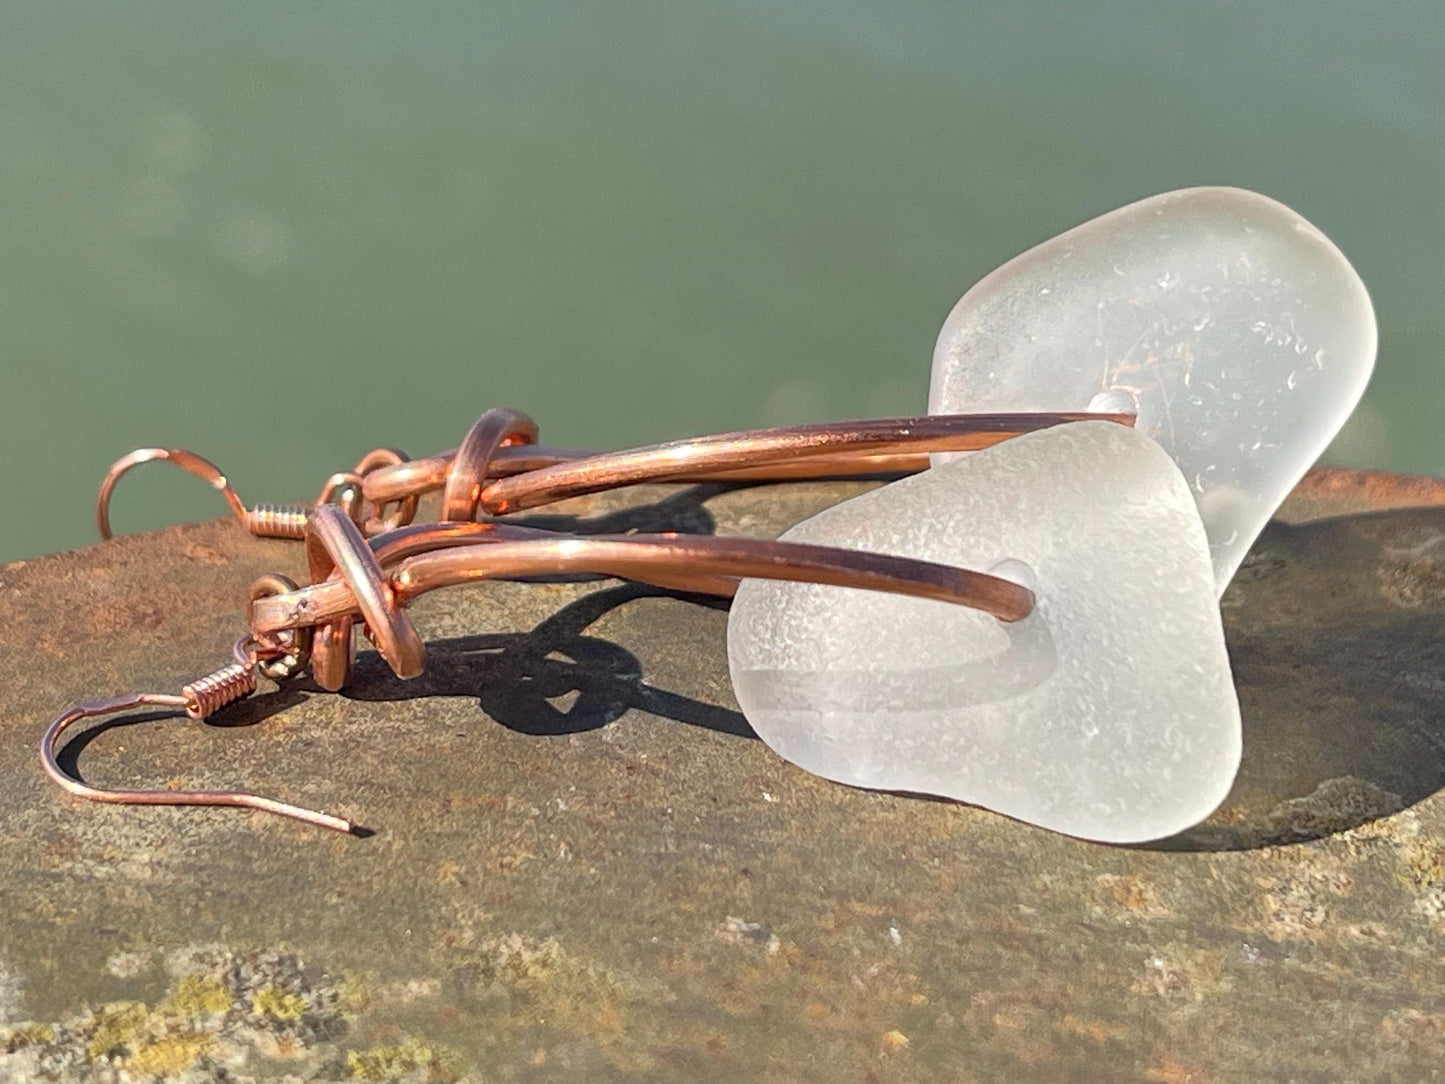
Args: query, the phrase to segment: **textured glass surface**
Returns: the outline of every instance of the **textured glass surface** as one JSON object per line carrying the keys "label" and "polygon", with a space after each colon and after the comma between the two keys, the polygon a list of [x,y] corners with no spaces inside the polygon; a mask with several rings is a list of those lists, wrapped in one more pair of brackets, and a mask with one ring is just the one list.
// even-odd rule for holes
{"label": "textured glass surface", "polygon": [[1040,600],[1031,617],[1011,625],[965,607],[853,589],[751,580],[742,583],[729,618],[729,659],[736,696],[749,722],[771,749],[810,772],[853,785],[929,793],[968,801],[1056,830],[1087,838],[1123,842],[1163,837],[1205,818],[1228,792],[1240,754],[1240,719],[1222,633],[1207,545],[1189,489],[1171,459],[1148,437],[1110,422],[1072,424],[1015,439],[842,503],[792,528],[783,538],[922,558],[1005,575],[1031,585]]}
{"label": "textured glass surface", "polygon": [[1376,321],[1365,287],[1343,255],[1320,231],[1281,203],[1238,188],[1193,188],[1156,196],[1105,214],[1026,252],[985,277],[959,301],[942,328],[935,348],[929,410],[936,412],[1107,409],[1137,401],[1138,427],[1168,450],[1187,478],[1203,517],[1221,593],[1274,509],[1329,443],[1359,401],[1374,366]]}

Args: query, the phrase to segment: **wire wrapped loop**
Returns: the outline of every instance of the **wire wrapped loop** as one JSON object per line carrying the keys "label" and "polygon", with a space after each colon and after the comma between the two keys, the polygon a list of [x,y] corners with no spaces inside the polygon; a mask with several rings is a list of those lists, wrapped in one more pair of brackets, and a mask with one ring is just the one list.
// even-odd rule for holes
{"label": "wire wrapped loop", "polygon": [[528,415],[512,408],[500,407],[487,410],[471,428],[454,456],[447,476],[440,518],[444,522],[462,522],[475,520],[480,505],[482,489],[488,482],[492,461],[500,449],[523,444],[535,444],[539,433],[538,426]]}
{"label": "wire wrapped loop", "polygon": [[[254,645],[251,649],[255,655],[255,662],[265,676],[275,681],[288,679],[303,671],[311,660],[313,652],[314,630],[311,626],[302,626],[279,633],[268,639],[264,645]],[[261,599],[289,593],[298,589],[296,582],[285,575],[272,573],[261,576],[252,584],[249,593],[248,617],[253,614],[256,602]],[[263,652],[255,649],[263,646],[269,650]],[[243,661],[238,655],[238,662]]]}
{"label": "wire wrapped loop", "polygon": [[[358,527],[340,508],[326,504],[316,509],[307,525],[306,552],[312,583],[321,583],[336,574],[349,589],[381,655],[399,677],[410,678],[422,673],[425,656],[424,646],[410,618],[398,602],[374,554]],[[353,648],[348,619],[322,625],[316,636],[314,648],[321,651],[319,668],[312,668],[319,684],[348,669]],[[344,667],[336,655],[343,655],[346,660]]]}
{"label": "wire wrapped loop", "polygon": [[[419,507],[419,495],[412,493],[393,502],[378,503],[367,501],[365,521],[360,524],[365,535],[370,537],[411,524]],[[366,454],[357,464],[352,473],[364,481],[367,475],[385,468],[397,467],[409,462],[409,457],[401,450],[382,446]],[[388,513],[387,509],[394,504],[394,509]]]}

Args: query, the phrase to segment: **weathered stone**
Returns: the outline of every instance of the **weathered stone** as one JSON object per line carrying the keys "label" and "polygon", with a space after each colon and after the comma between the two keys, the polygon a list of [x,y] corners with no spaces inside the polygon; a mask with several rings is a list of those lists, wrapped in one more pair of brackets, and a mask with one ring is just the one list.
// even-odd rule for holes
{"label": "weathered stone", "polygon": [[[1246,728],[1240,778],[1218,815],[1161,846],[1123,848],[1083,843],[959,804],[851,790],[793,769],[751,738],[728,689],[722,605],[609,582],[489,585],[428,596],[413,611],[430,648],[428,672],[405,684],[364,653],[354,688],[334,697],[303,683],[233,707],[206,725],[177,720],[95,726],[67,746],[92,782],[238,785],[356,817],[376,835],[350,839],[240,810],[135,809],[81,803],[40,774],[35,748],[47,718],[73,701],[134,689],[170,690],[226,660],[248,582],[263,570],[301,572],[298,547],[252,540],[227,521],[184,527],[5,567],[0,582],[0,1079],[110,1080],[121,1066],[135,1079],[466,1080],[1048,1081],[1419,1080],[1445,1055],[1445,635],[1445,507],[1370,513],[1401,493],[1436,502],[1438,487],[1340,475],[1311,479],[1285,513],[1315,521],[1271,524],[1222,603]],[[842,483],[737,489],[653,489],[567,507],[591,525],[771,534],[861,488]]]}

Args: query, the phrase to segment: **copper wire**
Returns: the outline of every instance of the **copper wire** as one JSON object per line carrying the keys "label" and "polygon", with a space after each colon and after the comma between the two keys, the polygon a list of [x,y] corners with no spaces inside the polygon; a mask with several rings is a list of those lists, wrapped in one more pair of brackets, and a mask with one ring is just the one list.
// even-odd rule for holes
{"label": "copper wire", "polygon": [[[1053,413],[932,415],[816,424],[725,433],[607,453],[588,453],[552,450],[529,443],[499,447],[487,463],[492,481],[477,494],[480,510],[488,514],[502,514],[594,492],[646,482],[758,481],[915,472],[928,467],[930,453],[977,450],[1028,432],[1079,420],[1105,420],[1132,426],[1132,413]],[[368,501],[385,502],[447,488],[459,449],[431,457],[373,470],[362,483]]]}
{"label": "copper wire", "polygon": [[[730,595],[738,580],[745,577],[798,581],[877,590],[953,603],[983,610],[1003,621],[1019,621],[1031,612],[1035,599],[1027,588],[997,576],[914,559],[791,542],[684,535],[556,536],[544,538],[502,538],[481,544],[458,544],[463,535],[451,531],[451,548],[431,547],[439,552],[413,552],[396,562],[380,583],[391,604],[382,603],[374,632],[390,629],[396,610],[430,590],[476,580],[567,573],[607,574],[672,588]],[[324,624],[338,618],[363,616],[362,602],[344,570],[341,575],[289,593],[256,600],[252,609],[252,634],[260,638],[308,625]],[[362,597],[375,592],[374,569],[359,578]],[[496,524],[474,526],[482,537]],[[368,599],[367,605],[376,614],[379,604]]]}
{"label": "copper wire", "polygon": [[[519,410],[498,407],[483,414],[461,447],[421,460],[408,460],[396,449],[380,448],[366,454],[353,471],[334,474],[323,488],[316,504],[339,503],[368,537],[411,523],[421,495],[443,490],[443,519],[456,520],[534,508],[563,499],[644,482],[776,481],[824,477],[910,473],[927,468],[931,453],[976,450],[1025,433],[1073,421],[1101,419],[1132,426],[1135,416],[1124,413],[1052,413],[936,415],[829,423],[725,433],[605,454],[538,447],[536,424]],[[106,473],[97,496],[96,517],[102,538],[112,538],[109,509],[117,480],[139,464],[163,459],[203,479],[223,494],[235,516],[255,535],[295,539],[304,537],[307,505],[259,505],[249,512],[218,466],[184,449],[145,448],[122,457]]]}
{"label": "copper wire", "polygon": [[[70,727],[85,719],[103,717],[148,706],[180,710],[193,718],[203,717],[216,708],[239,697],[235,695],[246,683],[237,671],[243,666],[238,661],[186,686],[181,695],[138,693],[87,702],[68,709],[51,721],[42,738],[39,751],[42,767],[49,778],[72,794],[93,801],[116,804],[145,805],[225,806],[248,808],[278,815],[331,830],[350,833],[356,830],[352,822],[339,817],[246,792],[240,791],[98,788],[68,773],[57,760],[57,744]],[[254,675],[249,682],[254,689]]]}

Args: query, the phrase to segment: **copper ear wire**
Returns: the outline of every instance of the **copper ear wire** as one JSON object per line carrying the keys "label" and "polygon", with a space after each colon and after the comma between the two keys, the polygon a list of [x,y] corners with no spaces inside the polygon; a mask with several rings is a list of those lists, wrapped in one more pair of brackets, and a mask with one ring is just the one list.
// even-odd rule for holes
{"label": "copper ear wire", "polygon": [[278,815],[328,829],[348,833],[355,831],[355,826],[345,819],[254,794],[236,791],[102,788],[91,785],[65,771],[58,762],[56,745],[69,727],[85,719],[103,717],[147,706],[181,710],[192,720],[204,719],[225,705],[248,695],[256,689],[255,667],[264,655],[249,635],[238,641],[234,649],[236,661],[184,687],[180,695],[149,693],[131,694],[84,703],[64,711],[50,723],[40,743],[40,759],[46,775],[70,793],[91,801],[131,805],[184,805],[242,807]]}
{"label": "copper ear wire", "polygon": [[[108,469],[98,490],[95,509],[98,529],[103,541],[113,537],[109,511],[116,485],[123,476],[144,463],[164,460],[208,483],[222,495],[235,518],[255,536],[299,540],[305,538],[306,522],[313,507],[337,503],[370,533],[379,533],[410,522],[417,510],[418,496],[405,496],[383,503],[368,503],[363,491],[363,481],[368,472],[407,463],[406,454],[391,448],[378,448],[367,454],[352,471],[333,474],[323,486],[315,506],[300,504],[258,504],[248,509],[219,466],[186,449],[142,448],[123,456]],[[391,504],[398,506],[389,516],[380,515]]]}
{"label": "copper ear wire", "polygon": [[[101,538],[107,540],[113,537],[109,515],[109,508],[115,487],[121,477],[141,464],[154,461],[166,461],[199,478],[221,493],[235,517],[251,530],[253,523],[262,523],[269,514],[270,506],[258,506],[255,521],[219,467],[202,457],[184,449],[142,448],[135,450],[120,458],[109,468],[102,481],[96,500],[96,519]],[[278,537],[284,529],[277,520]],[[301,537],[297,533],[289,537]]]}
{"label": "copper ear wire", "polygon": [[[339,500],[368,537],[411,523],[421,496],[442,489],[444,521],[531,509],[567,498],[645,482],[742,482],[911,473],[927,468],[930,453],[977,450],[1029,432],[1073,421],[1104,420],[1133,426],[1133,414],[1076,412],[1015,414],[938,415],[830,423],[726,433],[608,453],[568,451],[538,446],[536,424],[522,412],[498,407],[483,413],[460,447],[425,459],[408,460],[397,450],[382,448],[367,454],[353,471],[331,477],[317,505]],[[248,511],[218,467],[194,453],[179,449],[139,449],[117,461],[106,474],[97,497],[96,514],[102,538],[111,538],[109,507],[117,480],[140,463],[164,459],[203,479],[223,494],[235,515],[254,535],[303,539],[308,505],[259,505]]]}

